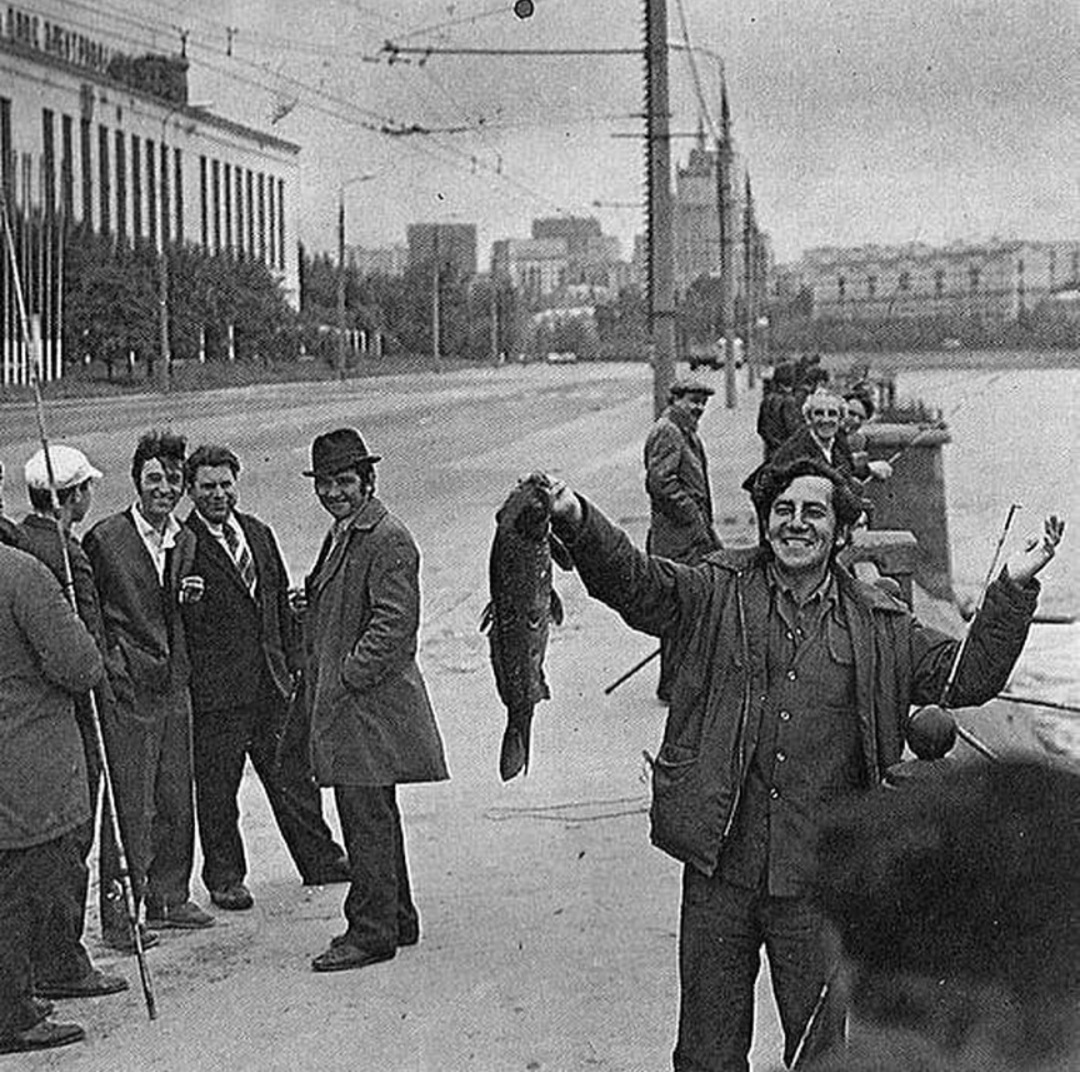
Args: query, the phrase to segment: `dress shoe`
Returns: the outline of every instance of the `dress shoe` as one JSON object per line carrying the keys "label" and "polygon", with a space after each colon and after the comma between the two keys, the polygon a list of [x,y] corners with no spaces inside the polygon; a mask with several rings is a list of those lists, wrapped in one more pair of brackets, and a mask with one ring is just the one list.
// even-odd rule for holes
{"label": "dress shoe", "polygon": [[327,972],[361,968],[393,959],[396,954],[396,949],[380,950],[365,950],[349,942],[343,942],[337,945],[332,944],[326,951],[313,959],[311,968],[317,972]]}
{"label": "dress shoe", "polygon": [[351,872],[349,867],[348,858],[343,856],[333,861],[326,867],[304,877],[303,886],[327,885],[351,882]]}
{"label": "dress shoe", "polygon": [[191,901],[176,905],[146,906],[146,922],[148,927],[158,930],[170,928],[186,930],[207,928],[214,925],[215,921],[214,917],[204,911]]}
{"label": "dress shoe", "polygon": [[43,1020],[52,1015],[55,1010],[53,1002],[33,995],[30,1000],[38,1021]]}
{"label": "dress shoe", "polygon": [[254,903],[253,897],[247,887],[242,883],[237,882],[221,888],[210,891],[210,897],[213,904],[221,909],[233,911],[240,911],[252,908]]}
{"label": "dress shoe", "polygon": [[47,1019],[43,1019],[32,1027],[23,1030],[0,1035],[0,1054],[53,1048],[84,1040],[86,1031],[79,1025],[70,1023],[57,1023]]}
{"label": "dress shoe", "polygon": [[[105,945],[118,952],[127,955],[134,955],[136,951],[132,933],[130,927],[126,930],[115,931],[111,929],[103,930],[102,938]],[[155,932],[146,929],[143,924],[138,924],[142,947],[144,951],[157,945],[161,939]]]}
{"label": "dress shoe", "polygon": [[110,975],[98,969],[91,969],[83,975],[73,979],[51,980],[39,980],[34,983],[34,992],[36,996],[53,999],[98,997],[118,993],[128,989],[128,981],[120,975]]}

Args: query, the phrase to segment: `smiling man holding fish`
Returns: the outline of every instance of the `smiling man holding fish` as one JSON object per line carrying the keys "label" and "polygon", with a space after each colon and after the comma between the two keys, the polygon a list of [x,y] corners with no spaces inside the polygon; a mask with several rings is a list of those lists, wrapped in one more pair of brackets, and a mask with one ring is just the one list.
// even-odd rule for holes
{"label": "smiling man holding fish", "polygon": [[[762,944],[767,948],[785,1042],[784,1063],[817,1056],[837,1042],[844,1012],[828,987],[838,962],[810,893],[816,833],[827,805],[877,787],[908,744],[941,755],[948,742],[918,740],[922,728],[910,705],[938,701],[960,641],[920,625],[903,604],[857,580],[835,562],[862,507],[843,475],[819,459],[800,459],[786,467],[765,466],[752,490],[762,536],[758,549],[716,552],[695,567],[644,554],[594,507],[558,483],[553,489],[553,529],[567,546],[589,593],[614,608],[633,629],[674,639],[677,669],[662,746],[653,766],[652,841],[685,864],[679,946],[681,1001],[678,1040],[672,1059],[676,1072],[746,1072],[754,1018],[754,990]],[[1042,535],[1009,558],[972,627],[951,695],[955,706],[977,706],[1000,692],[1023,646],[1037,597],[1036,575],[1054,555],[1064,526],[1051,516]]]}

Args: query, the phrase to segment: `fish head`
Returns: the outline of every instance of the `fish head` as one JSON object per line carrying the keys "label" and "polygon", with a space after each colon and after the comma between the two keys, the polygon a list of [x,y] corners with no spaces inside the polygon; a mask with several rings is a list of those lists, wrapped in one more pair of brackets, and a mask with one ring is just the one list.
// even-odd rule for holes
{"label": "fish head", "polygon": [[499,526],[511,526],[521,538],[534,542],[544,541],[549,537],[552,495],[549,479],[541,474],[533,474],[518,483],[496,515]]}

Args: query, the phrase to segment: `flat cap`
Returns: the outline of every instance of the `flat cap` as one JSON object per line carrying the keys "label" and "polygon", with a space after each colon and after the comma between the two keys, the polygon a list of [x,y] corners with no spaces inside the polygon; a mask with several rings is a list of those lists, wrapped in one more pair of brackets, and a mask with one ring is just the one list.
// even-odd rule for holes
{"label": "flat cap", "polygon": [[[102,477],[102,472],[92,465],[84,453],[76,448],[61,444],[49,445],[49,458],[55,479],[56,490],[60,491],[80,485],[89,479]],[[44,448],[40,448],[27,462],[24,469],[25,482],[29,488],[48,489],[50,484]]]}

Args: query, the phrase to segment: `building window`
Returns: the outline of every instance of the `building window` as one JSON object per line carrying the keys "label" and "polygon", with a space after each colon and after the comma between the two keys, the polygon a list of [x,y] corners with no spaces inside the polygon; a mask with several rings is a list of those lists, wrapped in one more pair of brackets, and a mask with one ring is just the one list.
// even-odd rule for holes
{"label": "building window", "polygon": [[243,169],[238,166],[235,169],[235,198],[234,202],[236,223],[235,242],[237,254],[242,258],[245,254],[244,229],[246,217],[243,205]]}
{"label": "building window", "polygon": [[13,156],[12,137],[11,99],[0,97],[0,176],[3,180],[6,194],[10,195],[14,185],[14,173],[12,167]]}
{"label": "building window", "polygon": [[259,173],[257,177],[257,199],[259,243],[259,259],[265,262],[267,258],[265,188],[264,173]]}
{"label": "building window", "polygon": [[177,243],[184,243],[184,195],[182,151],[178,148],[174,148],[173,152],[174,170],[174,194],[173,198],[175,223],[175,235]]}
{"label": "building window", "polygon": [[969,289],[972,294],[979,290],[981,273],[979,267],[975,266],[971,266],[968,270],[968,275]]}
{"label": "building window", "polygon": [[199,156],[200,205],[201,243],[204,249],[209,249],[209,216],[208,193],[208,162],[206,156]]}
{"label": "building window", "polygon": [[80,166],[81,184],[82,222],[91,229],[93,225],[93,184],[92,139],[91,122],[87,119],[80,119]]}
{"label": "building window", "polygon": [[934,272],[934,288],[936,297],[942,297],[945,291],[945,283],[946,273],[943,268],[936,268]]}
{"label": "building window", "polygon": [[155,143],[148,138],[145,142],[147,209],[147,237],[152,244],[157,246],[158,226],[158,206],[157,189],[155,173],[156,150]]}
{"label": "building window", "polygon": [[115,133],[116,206],[116,233],[118,238],[122,239],[126,237],[127,229],[126,201],[127,195],[126,139],[123,131],[117,129]]}
{"label": "building window", "polygon": [[44,202],[47,213],[55,212],[56,166],[55,125],[55,115],[51,109],[42,109],[43,169]]}
{"label": "building window", "polygon": [[1019,276],[1023,276],[1025,271],[1025,264],[1023,258],[1017,260],[1017,273]]}
{"label": "building window", "polygon": [[845,277],[842,275],[837,278],[837,296],[839,301],[844,301],[846,297],[846,288],[847,282]]}
{"label": "building window", "polygon": [[253,174],[250,170],[246,170],[246,209],[245,213],[247,221],[247,251],[252,258],[256,255],[254,204],[254,179]]}
{"label": "building window", "polygon": [[869,275],[866,282],[867,288],[867,294],[868,298],[872,298],[876,297],[877,287],[877,277],[873,275]]}
{"label": "building window", "polygon": [[109,166],[108,129],[104,126],[99,124],[98,131],[99,197],[99,230],[101,234],[108,234],[111,229],[111,215],[110,206],[111,192]]}
{"label": "building window", "polygon": [[169,170],[168,165],[168,146],[162,142],[159,146],[160,163],[158,168],[160,184],[160,223],[162,248],[164,249],[171,241],[170,230]]}
{"label": "building window", "polygon": [[132,232],[133,238],[136,243],[142,238],[142,173],[141,140],[138,136],[132,134],[130,149],[130,167],[132,191]]}
{"label": "building window", "polygon": [[232,224],[232,172],[231,165],[226,162],[223,166],[223,197],[224,219],[224,244],[227,251],[232,251],[233,247]]}
{"label": "building window", "polygon": [[63,214],[69,219],[73,216],[73,121],[71,116],[63,115],[61,122],[61,206]]}
{"label": "building window", "polygon": [[910,272],[905,270],[900,273],[898,279],[898,288],[900,291],[907,292],[911,290],[911,276]]}
{"label": "building window", "polygon": [[285,229],[284,190],[285,184],[283,179],[278,179],[278,226],[279,230],[278,247],[279,260],[278,265],[279,269],[284,270],[286,265],[285,258]]}
{"label": "building window", "polygon": [[1080,251],[1073,251],[1071,254],[1071,280],[1075,282],[1080,280]]}
{"label": "building window", "polygon": [[222,241],[221,226],[220,175],[220,162],[216,159],[211,162],[211,191],[213,250],[216,254],[221,251]]}

